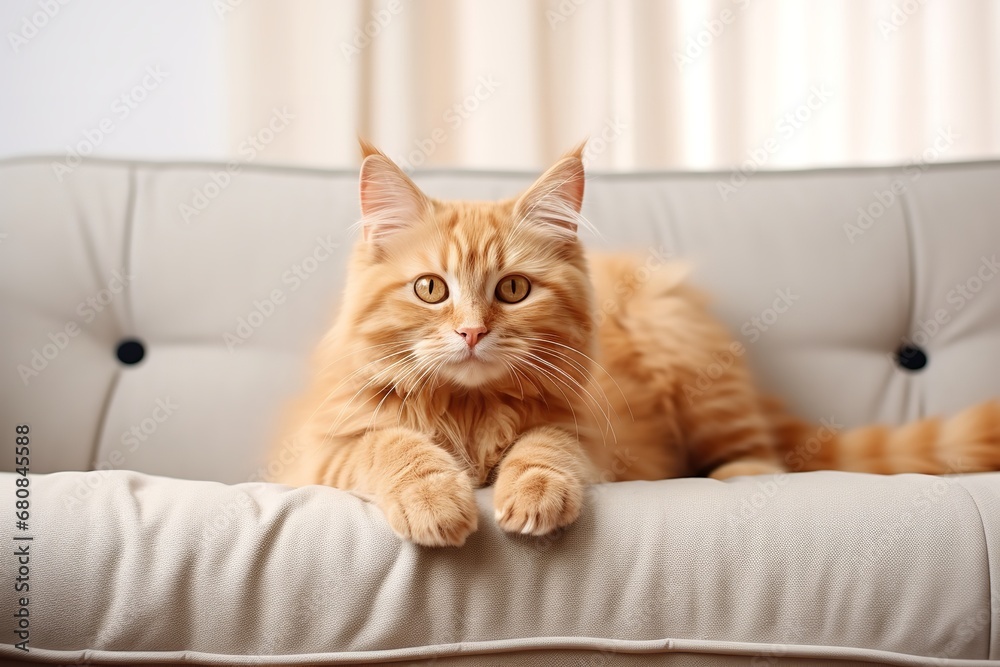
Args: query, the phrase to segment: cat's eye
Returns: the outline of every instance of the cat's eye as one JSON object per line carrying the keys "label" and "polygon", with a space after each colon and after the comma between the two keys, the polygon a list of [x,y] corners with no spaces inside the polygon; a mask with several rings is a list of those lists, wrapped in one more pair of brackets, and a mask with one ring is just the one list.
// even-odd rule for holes
{"label": "cat's eye", "polygon": [[503,278],[496,286],[495,294],[498,299],[504,302],[512,304],[517,303],[525,299],[530,292],[531,285],[528,279],[521,275],[510,275]]}
{"label": "cat's eye", "polygon": [[439,276],[431,274],[427,274],[419,277],[414,283],[414,293],[423,301],[432,304],[440,303],[447,299],[449,294],[448,288],[446,282]]}

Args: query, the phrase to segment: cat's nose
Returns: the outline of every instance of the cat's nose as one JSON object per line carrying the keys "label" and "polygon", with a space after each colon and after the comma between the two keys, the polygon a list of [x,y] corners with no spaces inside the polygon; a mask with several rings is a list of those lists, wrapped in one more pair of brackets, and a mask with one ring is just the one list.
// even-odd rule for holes
{"label": "cat's nose", "polygon": [[473,348],[481,338],[489,332],[485,326],[479,325],[481,326],[464,326],[455,330],[457,334],[461,336],[465,341],[469,348]]}

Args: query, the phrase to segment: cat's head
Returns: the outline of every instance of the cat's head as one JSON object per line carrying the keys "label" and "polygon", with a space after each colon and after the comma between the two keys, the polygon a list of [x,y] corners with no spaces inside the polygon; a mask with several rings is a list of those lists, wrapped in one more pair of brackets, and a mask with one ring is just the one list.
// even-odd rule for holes
{"label": "cat's head", "polygon": [[393,377],[394,384],[413,387],[425,379],[473,388],[519,385],[541,379],[541,384],[562,385],[581,374],[581,352],[589,353],[593,326],[591,289],[581,244],[577,236],[584,189],[582,146],[558,161],[518,198],[494,202],[442,201],[427,196],[386,155],[362,141],[365,158],[360,172],[361,237],[355,250],[347,296],[354,334],[360,334],[376,356],[393,353],[382,365]]}

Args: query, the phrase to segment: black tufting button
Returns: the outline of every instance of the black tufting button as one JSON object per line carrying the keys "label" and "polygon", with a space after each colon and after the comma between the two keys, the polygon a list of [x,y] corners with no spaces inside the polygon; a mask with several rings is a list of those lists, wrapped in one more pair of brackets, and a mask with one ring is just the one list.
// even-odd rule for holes
{"label": "black tufting button", "polygon": [[145,352],[143,344],[139,340],[133,339],[126,339],[119,344],[116,351],[117,358],[124,364],[131,365],[137,364],[144,358]]}
{"label": "black tufting button", "polygon": [[926,353],[920,348],[910,344],[904,344],[895,352],[895,358],[897,365],[904,369],[911,371],[916,371],[925,367],[928,361]]}

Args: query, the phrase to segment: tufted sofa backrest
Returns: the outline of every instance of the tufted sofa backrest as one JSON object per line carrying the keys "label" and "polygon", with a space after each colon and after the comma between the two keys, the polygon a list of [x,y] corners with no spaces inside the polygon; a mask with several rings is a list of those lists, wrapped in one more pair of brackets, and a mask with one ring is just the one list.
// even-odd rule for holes
{"label": "tufted sofa backrest", "polygon": [[[356,172],[238,166],[90,161],[65,173],[41,158],[0,162],[0,435],[12,442],[15,423],[31,424],[34,472],[111,468],[230,483],[258,479],[283,404],[305,382],[309,353],[333,318],[358,213]],[[849,426],[875,421],[900,422],[928,414],[949,412],[1000,393],[1000,162],[765,173],[654,173],[589,176],[584,213],[603,234],[584,238],[592,247],[631,248],[652,258],[683,257],[696,262],[695,281],[714,294],[716,310],[740,341],[759,382],[801,415]],[[532,181],[532,173],[420,172],[415,179],[432,197],[477,199],[512,196]],[[4,456],[0,469],[11,470],[15,457]]]}

